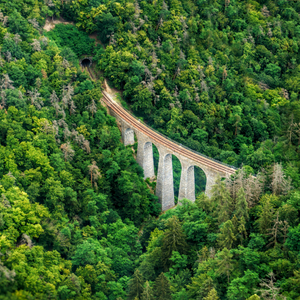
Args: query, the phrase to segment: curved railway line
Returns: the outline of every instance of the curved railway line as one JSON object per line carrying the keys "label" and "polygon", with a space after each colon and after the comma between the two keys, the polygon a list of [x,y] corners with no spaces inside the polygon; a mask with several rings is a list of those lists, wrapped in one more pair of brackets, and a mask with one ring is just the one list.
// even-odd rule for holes
{"label": "curved railway line", "polygon": [[222,164],[200,155],[195,153],[191,150],[180,146],[174,142],[169,140],[163,136],[157,133],[136,119],[129,113],[119,105],[115,102],[103,91],[103,99],[107,106],[111,109],[124,120],[135,128],[155,141],[161,144],[175,152],[202,164],[215,170],[227,174],[234,174],[236,170],[232,167],[226,166]]}

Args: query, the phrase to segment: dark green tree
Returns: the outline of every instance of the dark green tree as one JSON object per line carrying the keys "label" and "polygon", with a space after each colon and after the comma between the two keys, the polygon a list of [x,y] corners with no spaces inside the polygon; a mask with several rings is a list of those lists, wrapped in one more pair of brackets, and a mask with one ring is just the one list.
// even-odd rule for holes
{"label": "dark green tree", "polygon": [[133,300],[137,299],[140,300],[142,299],[142,295],[144,291],[143,285],[144,281],[143,277],[139,270],[137,269],[134,273],[134,274],[131,280],[129,281],[128,286],[128,292],[127,299],[129,300]]}
{"label": "dark green tree", "polygon": [[172,298],[171,289],[170,284],[164,273],[161,273],[156,279],[153,288],[155,300],[171,300]]}
{"label": "dark green tree", "polygon": [[177,251],[181,254],[183,254],[187,252],[188,246],[186,240],[186,236],[182,229],[181,224],[177,216],[174,216],[167,220],[166,226],[167,228],[164,234],[163,240],[162,251],[162,259],[165,266],[166,267],[170,266],[172,261],[168,260],[171,258],[172,254],[173,251]]}

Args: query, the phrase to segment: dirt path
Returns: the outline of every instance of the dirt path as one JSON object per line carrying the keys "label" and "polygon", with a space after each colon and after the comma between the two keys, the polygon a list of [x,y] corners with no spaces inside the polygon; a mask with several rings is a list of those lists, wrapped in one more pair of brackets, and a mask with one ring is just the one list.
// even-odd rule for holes
{"label": "dirt path", "polygon": [[48,18],[47,17],[46,22],[43,28],[43,29],[47,31],[52,31],[50,30],[54,29],[57,24],[70,24],[75,25],[74,22],[67,21],[62,18],[52,20],[52,18]]}
{"label": "dirt path", "polygon": [[118,95],[122,97],[122,91],[115,88],[112,88],[108,85],[107,80],[108,79],[105,79],[103,85],[105,92],[116,102],[120,104],[120,101]]}

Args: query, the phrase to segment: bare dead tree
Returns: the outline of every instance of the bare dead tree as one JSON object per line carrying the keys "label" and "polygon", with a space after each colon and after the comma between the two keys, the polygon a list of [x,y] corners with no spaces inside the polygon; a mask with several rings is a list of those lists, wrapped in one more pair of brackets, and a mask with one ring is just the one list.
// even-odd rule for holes
{"label": "bare dead tree", "polygon": [[47,37],[43,36],[41,37],[39,38],[41,39],[39,39],[41,43],[45,46],[47,46],[49,41],[49,39]]}
{"label": "bare dead tree", "polygon": [[54,135],[55,133],[53,126],[51,126],[48,120],[43,120],[41,123],[42,126],[41,131],[46,134],[50,134]]}
{"label": "bare dead tree", "polygon": [[164,17],[160,16],[156,27],[156,31],[161,27],[163,26],[164,22],[163,18]]}
{"label": "bare dead tree", "polygon": [[261,294],[261,298],[265,300],[276,300],[278,299],[280,288],[276,287],[275,283],[276,281],[275,277],[273,272],[272,272],[268,274],[269,278],[270,279],[262,279],[260,283],[260,286],[263,288],[255,291],[258,292]]}
{"label": "bare dead tree", "polygon": [[14,41],[17,45],[22,42],[22,40],[19,34],[15,34],[13,38]]}
{"label": "bare dead tree", "polygon": [[95,102],[93,98],[90,105],[89,103],[89,105],[85,108],[88,110],[92,113],[92,117],[95,115],[93,114],[97,112],[97,107]]}
{"label": "bare dead tree", "polygon": [[57,137],[59,132],[59,126],[56,120],[54,120],[52,124],[53,129],[55,137]]}
{"label": "bare dead tree", "polygon": [[272,246],[272,245],[276,246],[278,242],[278,238],[280,237],[279,222],[279,212],[277,212],[276,217],[274,221],[273,227],[267,230],[270,231],[266,234],[271,237],[269,239],[269,244],[266,246]]}
{"label": "bare dead tree", "polygon": [[36,85],[37,89],[41,89],[40,88],[42,84],[42,82],[40,78],[38,77],[36,80]]}
{"label": "bare dead tree", "polygon": [[185,20],[183,16],[181,16],[180,19],[180,21],[182,25],[182,29],[184,30],[188,29],[188,27]]}
{"label": "bare dead tree", "polygon": [[38,30],[40,29],[40,27],[38,22],[35,18],[33,19],[28,19],[28,22],[33,25],[34,28]]}
{"label": "bare dead tree", "polygon": [[32,41],[31,46],[33,46],[33,50],[39,52],[43,49],[41,49],[41,45],[40,43],[37,39],[33,39],[33,43]]}
{"label": "bare dead tree", "polygon": [[6,27],[9,17],[7,16],[6,15],[3,19],[2,25],[5,27]]}
{"label": "bare dead tree", "polygon": [[59,126],[64,128],[68,128],[68,124],[66,123],[64,119],[61,119],[57,121]]}
{"label": "bare dead tree", "polygon": [[226,187],[229,191],[231,196],[235,201],[237,198],[238,191],[242,188],[244,189],[245,193],[246,200],[249,208],[254,207],[258,202],[260,198],[263,193],[265,185],[265,176],[263,172],[259,172],[256,176],[247,175],[244,168],[241,168],[238,172],[231,176],[227,177],[225,181]]}
{"label": "bare dead tree", "polygon": [[1,101],[1,105],[4,109],[6,106],[6,94],[5,90],[3,90],[0,92]]}
{"label": "bare dead tree", "polygon": [[66,143],[61,145],[60,149],[63,151],[65,161],[70,160],[72,160],[75,154],[75,152],[72,148],[69,142]]}
{"label": "bare dead tree", "polygon": [[101,174],[99,170],[99,167],[97,166],[95,161],[92,161],[92,165],[89,165],[88,167],[91,178],[91,185],[92,187],[94,182],[94,185],[97,189],[97,185],[96,181],[101,177]]}
{"label": "bare dead tree", "polygon": [[74,102],[73,99],[70,103],[69,110],[70,115],[74,114],[76,111],[76,107]]}
{"label": "bare dead tree", "polygon": [[183,32],[183,36],[185,43],[188,39],[189,35],[188,31],[184,30]]}
{"label": "bare dead tree", "polygon": [[51,1],[53,0],[44,0],[45,5],[47,5],[49,7],[55,7],[55,4]]}
{"label": "bare dead tree", "polygon": [[54,107],[56,115],[57,118],[60,112],[61,112],[61,108],[59,104],[57,102],[53,102],[52,105]]}
{"label": "bare dead tree", "polygon": [[174,80],[179,74],[180,76],[181,70],[179,66],[178,65],[177,67],[174,74],[173,79]]}
{"label": "bare dead tree", "polygon": [[53,90],[51,95],[50,96],[50,101],[53,106],[54,103],[58,103],[59,101],[59,99],[55,91],[56,90]]}
{"label": "bare dead tree", "polygon": [[261,10],[262,14],[266,17],[269,17],[270,15],[270,13],[267,7],[266,6],[265,4]]}
{"label": "bare dead tree", "polygon": [[62,67],[66,69],[70,67],[70,65],[68,61],[64,58],[62,63]]}
{"label": "bare dead tree", "polygon": [[39,110],[41,109],[43,105],[43,101],[41,97],[40,98],[40,94],[36,88],[32,91],[27,91],[28,94],[30,99],[31,105],[33,105]]}
{"label": "bare dead tree", "polygon": [[8,51],[4,53],[6,59],[9,63],[12,59],[12,55],[11,52]]}
{"label": "bare dead tree", "polygon": [[33,247],[33,243],[30,237],[31,236],[26,235],[28,234],[23,233],[22,236],[21,241],[20,239],[19,245],[25,244],[26,245],[31,249]]}
{"label": "bare dead tree", "polygon": [[3,74],[3,78],[1,82],[1,88],[5,90],[8,89],[14,89],[13,82],[10,78],[8,74]]}
{"label": "bare dead tree", "polygon": [[272,168],[271,179],[271,187],[273,194],[277,195],[281,194],[285,194],[289,192],[292,188],[291,182],[291,178],[286,178],[281,164],[277,163],[275,163]]}
{"label": "bare dead tree", "polygon": [[0,204],[7,208],[11,208],[11,205],[8,199],[7,198],[3,192],[1,195],[0,202]]}
{"label": "bare dead tree", "polygon": [[2,261],[0,261],[0,274],[3,274],[5,278],[9,281],[13,282],[16,275],[16,272],[13,270],[8,269],[7,267],[3,265]]}
{"label": "bare dead tree", "polygon": [[62,97],[63,106],[66,110],[67,109],[69,104],[71,103],[72,98],[74,94],[74,89],[70,83],[68,85],[63,87],[63,99]]}
{"label": "bare dead tree", "polygon": [[71,133],[68,128],[67,126],[65,129],[64,127],[64,140],[67,141],[71,135]]}
{"label": "bare dead tree", "polygon": [[87,153],[91,153],[90,146],[90,144],[88,140],[85,140],[82,145],[82,147]]}
{"label": "bare dead tree", "polygon": [[201,86],[201,91],[204,92],[208,92],[208,87],[205,81],[206,80],[201,80],[201,84],[200,82]]}
{"label": "bare dead tree", "polygon": [[260,81],[259,83],[259,87],[264,91],[270,89],[270,87],[266,84],[264,82]]}
{"label": "bare dead tree", "polygon": [[267,33],[268,37],[272,37],[273,34],[271,28],[268,28],[268,32]]}

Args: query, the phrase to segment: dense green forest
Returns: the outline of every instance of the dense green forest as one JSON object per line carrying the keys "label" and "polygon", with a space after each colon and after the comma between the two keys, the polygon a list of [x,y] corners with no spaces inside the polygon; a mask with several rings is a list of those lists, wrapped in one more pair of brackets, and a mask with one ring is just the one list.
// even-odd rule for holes
{"label": "dense green forest", "polygon": [[[177,0],[155,1],[55,0],[1,0],[0,5],[0,281],[0,300],[62,299],[141,300],[219,300],[300,299],[300,156],[299,56],[300,18],[300,5],[299,1]],[[210,199],[201,193],[194,203],[184,200],[175,208],[161,214],[159,201],[152,191],[155,184],[143,180],[143,171],[135,161],[133,148],[123,146],[116,122],[99,102],[104,77],[114,86],[123,91],[123,97],[130,109],[153,127],[177,141],[214,158],[242,168],[231,178],[217,180]],[[86,55],[91,56],[102,77],[95,81],[80,67],[79,60]],[[43,28],[46,20],[61,17],[73,23],[68,25],[60,24],[47,33]],[[87,35],[95,32],[99,35],[100,45]]]}

